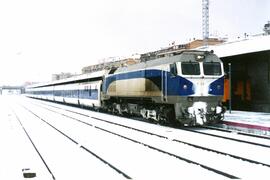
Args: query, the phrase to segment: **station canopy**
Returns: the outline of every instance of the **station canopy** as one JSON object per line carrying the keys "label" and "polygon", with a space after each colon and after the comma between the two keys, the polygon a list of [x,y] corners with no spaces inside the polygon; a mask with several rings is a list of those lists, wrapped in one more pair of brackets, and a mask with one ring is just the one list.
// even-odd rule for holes
{"label": "station canopy", "polygon": [[206,47],[208,48],[202,47],[198,48],[198,49],[202,50],[207,50],[209,51],[213,50],[215,54],[221,58],[245,54],[253,53],[257,52],[266,51],[270,50],[270,35],[262,35],[260,36],[254,36],[248,37],[244,39],[240,39],[233,41],[228,41],[224,43]]}

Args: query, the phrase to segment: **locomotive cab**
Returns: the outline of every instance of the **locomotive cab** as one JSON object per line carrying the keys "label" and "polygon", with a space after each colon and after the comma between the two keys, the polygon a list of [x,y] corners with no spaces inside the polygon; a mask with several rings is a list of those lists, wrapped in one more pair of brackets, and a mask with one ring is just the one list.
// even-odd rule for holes
{"label": "locomotive cab", "polygon": [[196,125],[198,124],[201,125],[208,123],[215,122],[223,118],[224,109],[221,104],[222,99],[223,95],[224,83],[224,74],[223,65],[219,58],[215,55],[211,53],[204,54],[200,54],[194,55],[184,59],[183,61],[175,63],[177,70],[174,71],[173,65],[170,65],[171,74],[173,74],[177,71],[179,76],[183,79],[188,83],[181,84],[180,88],[183,95],[178,100],[175,105],[176,119],[179,119],[183,124]]}

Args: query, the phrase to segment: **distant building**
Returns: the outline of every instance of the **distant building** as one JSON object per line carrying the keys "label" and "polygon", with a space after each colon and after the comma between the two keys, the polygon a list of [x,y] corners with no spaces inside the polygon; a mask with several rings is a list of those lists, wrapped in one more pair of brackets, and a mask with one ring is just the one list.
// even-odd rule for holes
{"label": "distant building", "polygon": [[[146,61],[151,60],[162,57],[168,56],[172,56],[180,53],[184,50],[193,49],[203,46],[203,40],[192,40],[194,41],[185,44],[175,45],[174,44],[171,46],[166,48],[162,48],[161,50],[141,54],[141,61]],[[208,41],[208,45],[215,45],[220,44],[225,42],[226,41],[216,38],[208,38],[207,43]]]}
{"label": "distant building", "polygon": [[2,86],[0,89],[0,94],[3,95],[18,95],[24,93],[24,88],[21,86]]}
{"label": "distant building", "polygon": [[[195,48],[203,46],[203,40],[195,40],[191,42],[186,44],[186,48],[189,49],[195,49]],[[224,40],[216,38],[208,38],[207,40],[207,44],[210,45],[215,45],[220,44],[225,42]]]}
{"label": "distant building", "polygon": [[187,44],[174,45],[174,42],[173,45],[169,47],[163,48],[160,50],[149,52],[142,54],[141,53],[141,57],[140,59],[142,62],[155,59],[161,57],[172,55],[175,53],[179,53],[177,52],[187,49]]}
{"label": "distant building", "polygon": [[74,76],[74,74],[68,73],[63,73],[63,72],[59,74],[53,74],[52,77],[52,81],[64,79],[69,78],[73,76]]}
{"label": "distant building", "polygon": [[[203,46],[203,40],[194,40],[194,41],[184,44],[175,45],[175,42],[172,43],[171,46],[162,49],[157,51],[148,52],[140,55],[136,55],[128,58],[121,58],[123,59],[113,57],[111,58],[103,59],[101,63],[94,65],[92,65],[82,68],[82,74],[89,73],[105,69],[109,69],[115,67],[121,67],[130,65],[145,61],[151,60],[162,57],[167,56],[171,56],[181,52],[182,51],[188,49],[193,49],[198,47]],[[214,45],[219,44],[224,42],[224,40],[222,40],[215,38],[209,38],[208,41],[208,45]]]}
{"label": "distant building", "polygon": [[264,25],[264,29],[263,29],[266,35],[270,35],[270,21],[268,21],[268,23]]}
{"label": "distant building", "polygon": [[102,70],[105,69],[110,69],[114,67],[123,67],[138,63],[139,61],[140,63],[139,56],[131,56],[133,57],[125,58],[121,59],[111,58],[104,60],[106,59],[102,60],[105,62],[94,65],[87,66],[82,68],[82,74],[89,73]]}

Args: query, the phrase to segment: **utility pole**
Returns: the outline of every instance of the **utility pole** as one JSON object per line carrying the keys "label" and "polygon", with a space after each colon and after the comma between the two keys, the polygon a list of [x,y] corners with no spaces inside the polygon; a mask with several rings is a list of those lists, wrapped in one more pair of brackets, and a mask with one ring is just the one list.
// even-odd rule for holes
{"label": "utility pole", "polygon": [[209,30],[209,0],[202,0],[202,28],[203,42],[203,46],[208,46]]}

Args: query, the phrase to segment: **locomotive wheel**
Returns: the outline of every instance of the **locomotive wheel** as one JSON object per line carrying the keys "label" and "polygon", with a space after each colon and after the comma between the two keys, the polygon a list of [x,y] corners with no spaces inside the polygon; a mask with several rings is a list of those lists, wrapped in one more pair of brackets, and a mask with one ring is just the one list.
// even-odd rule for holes
{"label": "locomotive wheel", "polygon": [[158,117],[159,123],[167,125],[170,125],[175,126],[176,124],[176,123],[173,111],[171,108],[167,107],[161,107],[159,113]]}

